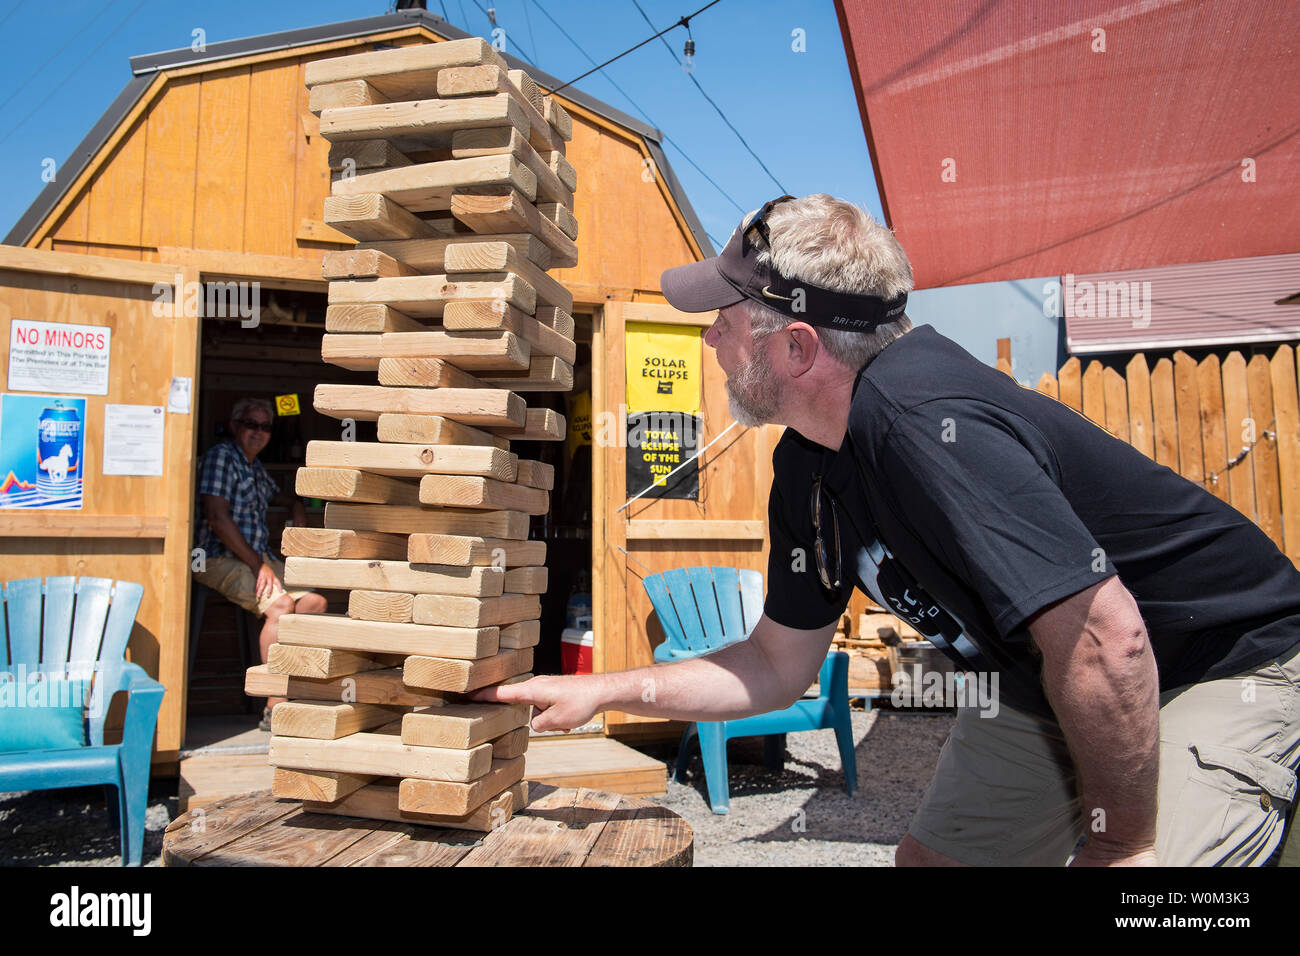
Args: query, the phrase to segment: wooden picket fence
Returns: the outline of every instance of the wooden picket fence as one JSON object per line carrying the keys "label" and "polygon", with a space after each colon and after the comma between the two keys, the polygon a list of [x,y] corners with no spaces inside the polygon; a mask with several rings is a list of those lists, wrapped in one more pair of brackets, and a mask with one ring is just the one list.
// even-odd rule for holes
{"label": "wooden picket fence", "polygon": [[[1151,369],[1142,353],[1135,354],[1127,364],[1124,375],[1094,359],[1084,368],[1078,357],[1071,357],[1054,377],[1044,372],[1036,390],[1058,399],[1133,447],[1202,486],[1253,520],[1300,568],[1300,394],[1294,348],[1284,344],[1270,357],[1258,353],[1248,360],[1238,351],[1221,359],[1213,354],[1198,362],[1183,351],[1159,359]],[[998,368],[1010,374],[1009,356],[1000,349]]]}

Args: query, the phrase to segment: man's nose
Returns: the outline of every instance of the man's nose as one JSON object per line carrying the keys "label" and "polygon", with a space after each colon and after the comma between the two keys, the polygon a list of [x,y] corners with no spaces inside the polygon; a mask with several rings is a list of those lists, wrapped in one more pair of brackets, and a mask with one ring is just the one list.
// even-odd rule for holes
{"label": "man's nose", "polygon": [[717,343],[720,333],[718,333],[718,319],[716,318],[706,331],[704,335],[704,342],[712,348],[717,349]]}

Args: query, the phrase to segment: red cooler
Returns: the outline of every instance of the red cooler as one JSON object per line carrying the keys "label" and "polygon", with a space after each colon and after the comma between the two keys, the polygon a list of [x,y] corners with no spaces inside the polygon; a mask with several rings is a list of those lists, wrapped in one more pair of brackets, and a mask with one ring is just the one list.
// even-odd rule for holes
{"label": "red cooler", "polygon": [[562,671],[566,674],[589,674],[593,672],[593,630],[581,630],[574,628],[565,628],[562,633]]}

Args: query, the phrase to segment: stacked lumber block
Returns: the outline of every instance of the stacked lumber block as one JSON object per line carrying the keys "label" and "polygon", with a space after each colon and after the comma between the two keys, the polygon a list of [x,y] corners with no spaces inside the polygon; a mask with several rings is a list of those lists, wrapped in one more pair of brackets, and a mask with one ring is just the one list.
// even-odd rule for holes
{"label": "stacked lumber block", "polygon": [[511,452],[510,440],[563,440],[565,421],[551,409],[527,407],[528,393],[571,389],[575,354],[572,297],[546,270],[576,264],[575,172],[564,156],[572,120],[523,73],[510,69],[491,46],[477,38],[314,61],[305,70],[311,105],[330,148],[333,182],[324,220],[357,241],[356,249],[326,254],[322,268],[330,284],[323,359],[344,368],[376,372],[376,385],[318,385],[314,408],[338,419],[376,421],[377,441],[310,441],[295,485],[299,495],[326,500],[324,528],[285,529],[286,586],[349,590],[347,615],[285,615],[266,665],[250,670],[247,692],[291,698],[273,711],[270,751],[276,795],[302,799],[311,810],[481,830],[501,824],[527,800],[524,773],[530,714],[525,705],[471,702],[465,695],[490,685],[527,679],[540,633],[540,595],[547,589],[546,543],[528,540],[530,517],[548,512],[555,469]]}

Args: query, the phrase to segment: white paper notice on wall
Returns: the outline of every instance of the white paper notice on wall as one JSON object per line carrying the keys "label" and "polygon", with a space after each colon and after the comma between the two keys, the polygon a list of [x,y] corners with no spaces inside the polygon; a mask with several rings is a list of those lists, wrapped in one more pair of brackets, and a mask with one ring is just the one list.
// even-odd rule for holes
{"label": "white paper notice on wall", "polygon": [[163,406],[105,404],[102,475],[159,476],[163,474],[164,429],[166,418]]}
{"label": "white paper notice on wall", "polygon": [[189,414],[191,407],[191,395],[192,379],[188,377],[172,377],[171,382],[167,410],[172,413]]}
{"label": "white paper notice on wall", "polygon": [[10,323],[9,360],[7,386],[10,391],[58,392],[80,395],[106,395],[108,391],[111,327],[44,322],[15,318]]}

